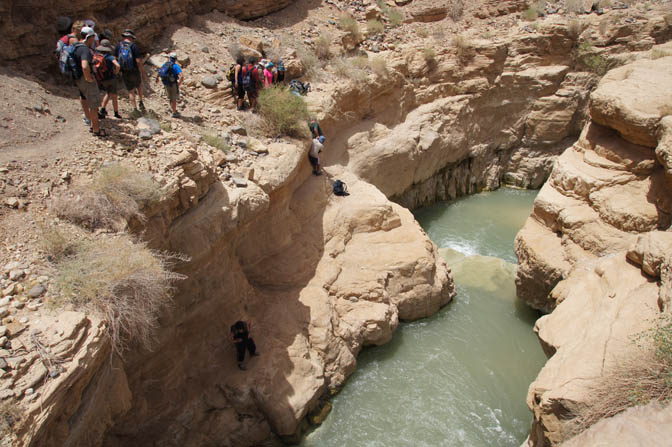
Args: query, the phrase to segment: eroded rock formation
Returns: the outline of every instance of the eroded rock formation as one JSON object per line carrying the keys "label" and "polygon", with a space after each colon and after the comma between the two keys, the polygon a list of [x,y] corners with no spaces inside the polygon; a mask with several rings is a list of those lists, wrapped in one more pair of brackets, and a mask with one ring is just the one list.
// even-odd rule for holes
{"label": "eroded rock formation", "polygon": [[[516,250],[519,257],[518,295],[534,307],[552,313],[539,319],[535,327],[549,360],[529,389],[528,404],[535,416],[530,442],[533,446],[557,445],[565,439],[564,423],[582,410],[591,399],[591,387],[637,352],[632,337],[650,328],[661,312],[669,312],[669,276],[671,245],[672,190],[668,176],[666,126],[664,104],[670,101],[672,56],[653,60],[641,60],[614,70],[606,75],[591,96],[590,109],[591,121],[584,129],[578,143],[559,156],[549,180],[538,195],[532,214],[517,237]],[[607,439],[619,422],[606,422],[594,431],[604,430]],[[580,439],[586,441],[600,435],[585,433]],[[577,440],[568,445],[584,445]]]}

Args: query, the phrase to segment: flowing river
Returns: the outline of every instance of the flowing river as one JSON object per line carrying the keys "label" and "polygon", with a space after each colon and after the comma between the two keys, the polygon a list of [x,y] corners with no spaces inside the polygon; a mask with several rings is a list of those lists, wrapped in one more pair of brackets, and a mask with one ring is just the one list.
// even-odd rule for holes
{"label": "flowing river", "polygon": [[527,389],[546,359],[532,330],[537,314],[516,300],[514,283],[515,271],[514,237],[531,211],[536,192],[502,189],[416,210],[415,216],[451,266],[458,292],[454,301],[431,318],[401,325],[390,343],[363,351],[358,358],[358,367],[339,394],[333,399],[333,409],[322,425],[307,436],[302,447],[379,447],[440,446],[491,447],[520,446],[529,432],[532,416],[525,403]]}

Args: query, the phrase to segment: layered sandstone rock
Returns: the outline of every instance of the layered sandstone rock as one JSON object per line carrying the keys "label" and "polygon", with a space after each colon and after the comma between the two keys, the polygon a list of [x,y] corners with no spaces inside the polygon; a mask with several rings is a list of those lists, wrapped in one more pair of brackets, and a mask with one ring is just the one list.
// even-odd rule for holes
{"label": "layered sandstone rock", "polygon": [[669,228],[672,217],[672,202],[670,198],[670,184],[666,180],[668,167],[664,165],[665,157],[657,155],[666,151],[665,127],[661,120],[665,113],[660,99],[672,84],[669,67],[672,63],[672,57],[639,62],[613,70],[602,81],[591,97],[590,111],[593,120],[584,130],[578,143],[564,153],[557,161],[548,183],[541,190],[532,215],[516,240],[520,266],[517,281],[519,296],[536,308],[549,312],[556,306],[549,294],[554,285],[571,270],[572,266],[593,258],[627,250],[634,244],[639,233]]}
{"label": "layered sandstone rock", "polygon": [[[578,142],[559,157],[548,181],[536,199],[533,212],[516,239],[516,251],[519,257],[517,281],[518,295],[534,307],[552,313],[539,319],[535,328],[549,360],[529,389],[527,401],[535,416],[529,443],[534,446],[559,445],[566,437],[566,421],[578,414],[591,402],[593,388],[628,359],[636,356],[638,347],[632,342],[633,337],[652,327],[661,312],[669,312],[670,292],[672,189],[666,178],[667,169],[657,147],[665,146],[662,104],[660,100],[672,86],[670,71],[671,57],[654,60],[644,60],[616,69],[605,76],[591,97],[591,121],[584,129]],[[590,439],[609,439],[628,420],[637,425],[630,428],[633,433],[642,429],[637,417],[619,419],[596,427],[567,445],[590,445]],[[656,410],[654,417],[666,417]]]}

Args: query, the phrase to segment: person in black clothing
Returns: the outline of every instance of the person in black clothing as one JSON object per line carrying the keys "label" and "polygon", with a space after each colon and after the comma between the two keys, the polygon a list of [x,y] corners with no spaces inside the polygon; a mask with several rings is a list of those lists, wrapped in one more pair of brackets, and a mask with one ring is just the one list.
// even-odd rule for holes
{"label": "person in black clothing", "polygon": [[250,322],[241,321],[239,320],[231,326],[229,338],[236,345],[238,367],[242,370],[247,370],[243,364],[246,348],[251,356],[258,356],[259,354],[256,350],[256,346],[253,340],[249,335],[252,326]]}

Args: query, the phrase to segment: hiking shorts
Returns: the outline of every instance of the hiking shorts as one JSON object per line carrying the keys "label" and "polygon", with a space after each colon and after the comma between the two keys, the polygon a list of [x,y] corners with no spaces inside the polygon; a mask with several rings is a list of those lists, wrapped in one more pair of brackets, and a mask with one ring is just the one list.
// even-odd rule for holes
{"label": "hiking shorts", "polygon": [[250,100],[258,98],[259,92],[258,94],[258,89],[249,89],[251,90],[246,90],[248,97]]}
{"label": "hiking shorts", "polygon": [[101,90],[109,94],[110,94],[114,95],[118,93],[118,82],[116,78],[115,79],[111,79],[107,80],[101,82],[99,86]]}
{"label": "hiking shorts", "polygon": [[142,80],[140,71],[138,70],[131,71],[127,72],[123,72],[122,79],[125,87],[129,92],[134,89],[138,88],[141,84]]}
{"label": "hiking shorts", "polygon": [[237,97],[242,100],[245,96],[245,91],[241,83],[238,83],[238,85],[236,89]]}
{"label": "hiking shorts", "polygon": [[283,71],[278,71],[277,76],[277,83],[283,82],[285,78],[285,72]]}
{"label": "hiking shorts", "polygon": [[310,155],[308,155],[309,163],[310,161],[311,166],[316,170],[319,165],[319,159]]}
{"label": "hiking shorts", "polygon": [[169,100],[172,101],[177,101],[179,96],[179,92],[178,85],[176,84],[172,84],[170,85],[164,85]]}
{"label": "hiking shorts", "polygon": [[76,84],[82,97],[87,100],[88,106],[90,110],[96,110],[100,107],[101,103],[101,95],[98,86],[97,82],[87,82],[85,78],[82,77],[76,81]]}

